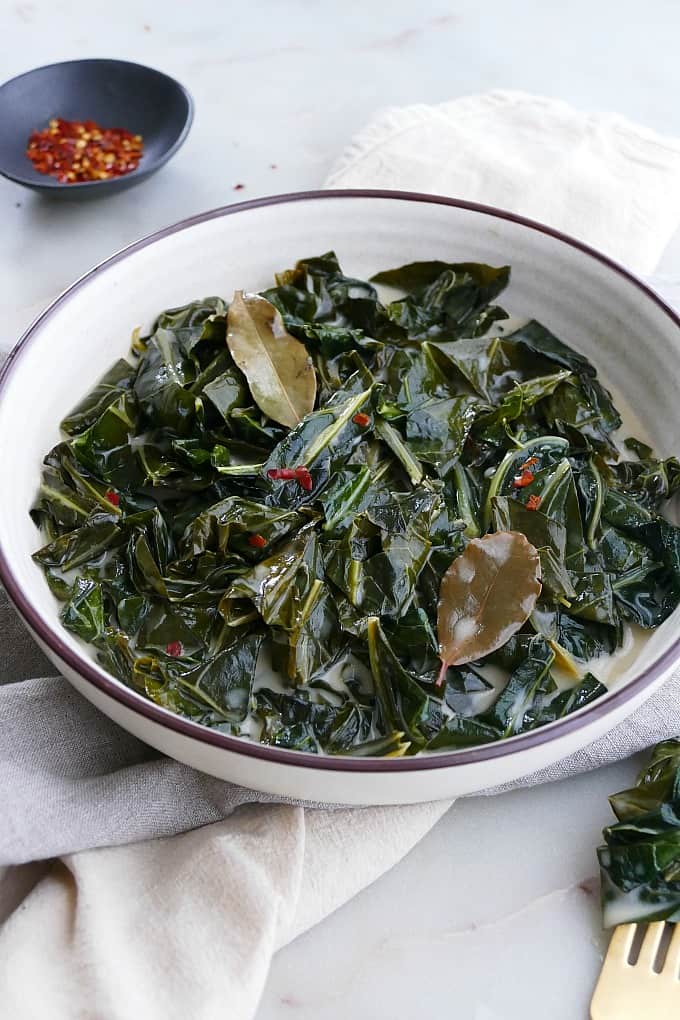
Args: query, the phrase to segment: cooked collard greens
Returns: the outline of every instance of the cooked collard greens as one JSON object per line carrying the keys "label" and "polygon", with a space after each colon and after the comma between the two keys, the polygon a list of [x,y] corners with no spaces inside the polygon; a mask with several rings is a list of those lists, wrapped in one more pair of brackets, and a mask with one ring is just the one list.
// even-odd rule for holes
{"label": "cooked collard greens", "polygon": [[[345,276],[333,252],[300,261],[264,293],[208,298],[160,313],[150,334],[133,340],[129,360],[119,360],[61,423],[63,438],[45,457],[42,480],[31,514],[47,542],[34,556],[59,601],[63,625],[91,645],[106,670],[157,704],[209,727],[271,745],[316,753],[391,756],[468,747],[512,736],[554,721],[603,695],[597,663],[620,648],[631,625],[654,629],[674,610],[680,598],[680,532],[660,512],[680,485],[680,464],[632,438],[622,459],[617,438],[621,418],[590,362],[535,320],[514,329],[496,300],[509,282],[510,268],[435,261],[402,266],[366,281]],[[375,284],[398,289],[401,296],[381,300]]]}

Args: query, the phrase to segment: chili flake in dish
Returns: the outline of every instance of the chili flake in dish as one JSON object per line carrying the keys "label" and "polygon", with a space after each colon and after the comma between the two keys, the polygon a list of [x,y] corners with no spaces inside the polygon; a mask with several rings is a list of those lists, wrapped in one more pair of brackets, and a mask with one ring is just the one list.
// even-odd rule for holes
{"label": "chili flake in dish", "polygon": [[124,176],[137,168],[143,153],[143,137],[121,128],[104,128],[93,121],[71,121],[52,117],[46,129],[34,131],[29,138],[26,154],[38,172],[54,177],[61,183],[67,184],[89,182]]}

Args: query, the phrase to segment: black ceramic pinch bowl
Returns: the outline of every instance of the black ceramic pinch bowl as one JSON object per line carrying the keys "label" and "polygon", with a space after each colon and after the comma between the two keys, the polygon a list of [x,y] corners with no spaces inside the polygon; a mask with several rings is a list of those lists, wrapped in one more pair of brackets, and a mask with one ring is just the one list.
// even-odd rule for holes
{"label": "black ceramic pinch bowl", "polygon": [[[193,101],[184,87],[171,77],[157,70],[139,64],[113,59],[88,59],[52,64],[26,72],[0,86],[0,173],[15,182],[50,196],[68,198],[98,197],[120,191],[140,183],[161,168],[181,146],[189,131],[193,117]],[[37,172],[26,154],[28,140],[32,131],[45,129],[53,116],[69,120],[92,120],[106,128],[124,128],[143,137],[143,153],[138,167],[124,176],[88,182],[60,183],[56,178]]]}

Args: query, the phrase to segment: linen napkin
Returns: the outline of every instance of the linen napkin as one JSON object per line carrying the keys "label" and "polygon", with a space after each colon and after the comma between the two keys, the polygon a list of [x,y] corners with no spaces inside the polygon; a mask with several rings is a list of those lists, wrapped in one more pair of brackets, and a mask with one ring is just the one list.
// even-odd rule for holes
{"label": "linen napkin", "polygon": [[[5,604],[0,601],[0,864],[7,864],[0,899],[9,917],[0,931],[0,1004],[12,1020],[49,1016],[51,1020],[121,1020],[143,1014],[147,1020],[253,1018],[272,954],[390,868],[426,833],[448,807],[448,803],[389,808],[324,810],[283,803],[208,777],[159,755],[100,715],[51,670]],[[580,114],[559,102],[513,93],[491,93],[433,107],[415,106],[382,114],[353,141],[329,178],[329,187],[374,186],[433,191],[510,208],[570,232],[645,273],[653,269],[680,219],[680,144],[612,115]],[[579,754],[514,786],[552,780],[616,760],[680,730],[680,676],[675,677],[629,720]],[[40,866],[28,863],[55,857],[59,860]]]}

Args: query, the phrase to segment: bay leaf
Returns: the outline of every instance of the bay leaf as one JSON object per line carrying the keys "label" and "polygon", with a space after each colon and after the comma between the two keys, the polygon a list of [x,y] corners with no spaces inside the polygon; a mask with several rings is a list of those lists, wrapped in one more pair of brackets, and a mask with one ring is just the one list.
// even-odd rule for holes
{"label": "bay leaf", "polygon": [[533,610],[541,590],[539,553],[520,532],[500,531],[470,541],[462,554],[452,561],[441,582],[437,624],[440,655],[445,668],[449,665],[459,665],[482,658],[503,646],[526,621]]}
{"label": "bay leaf", "polygon": [[266,299],[258,295],[236,291],[228,312],[227,323],[227,344],[236,364],[246,377],[254,400],[258,406],[268,417],[282,425],[292,428],[313,410],[316,396],[316,373],[305,346],[286,331],[280,312]]}

